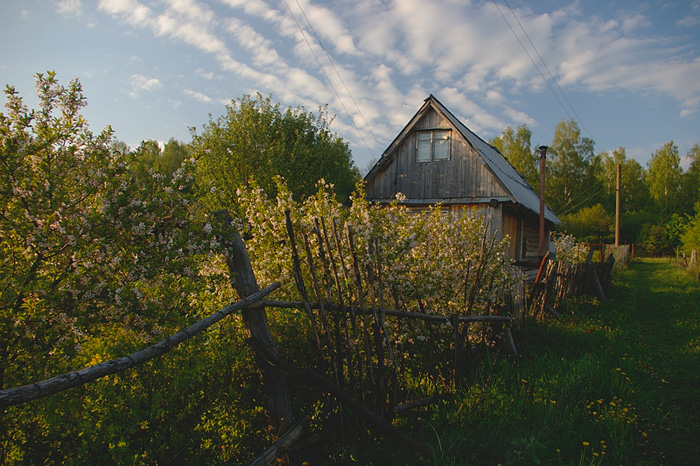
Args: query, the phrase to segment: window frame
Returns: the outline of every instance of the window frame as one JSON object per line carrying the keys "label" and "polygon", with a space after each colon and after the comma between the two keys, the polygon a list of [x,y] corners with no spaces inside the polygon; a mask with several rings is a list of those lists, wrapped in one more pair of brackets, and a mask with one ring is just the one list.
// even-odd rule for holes
{"label": "window frame", "polygon": [[415,149],[416,149],[415,162],[420,163],[424,163],[438,161],[450,160],[451,156],[452,128],[438,127],[436,128],[429,128],[416,130]]}

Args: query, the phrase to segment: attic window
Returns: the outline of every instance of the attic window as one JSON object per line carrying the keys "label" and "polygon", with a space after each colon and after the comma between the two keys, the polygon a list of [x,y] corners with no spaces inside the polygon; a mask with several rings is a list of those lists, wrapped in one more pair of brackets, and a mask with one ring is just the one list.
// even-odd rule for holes
{"label": "attic window", "polygon": [[416,133],[416,162],[426,162],[440,160],[449,160],[450,156],[450,129],[434,129],[430,130],[420,131]]}

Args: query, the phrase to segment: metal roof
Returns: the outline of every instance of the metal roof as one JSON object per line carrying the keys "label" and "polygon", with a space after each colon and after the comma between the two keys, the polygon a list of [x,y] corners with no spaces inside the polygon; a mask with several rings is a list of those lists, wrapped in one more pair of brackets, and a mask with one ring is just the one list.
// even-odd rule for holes
{"label": "metal roof", "polygon": [[[398,141],[401,137],[417,119],[416,117],[424,111],[427,106],[432,104],[438,112],[445,116],[479,155],[485,164],[510,195],[513,202],[526,208],[534,213],[539,215],[540,199],[534,189],[498,150],[480,138],[458,119],[441,103],[431,94],[425,101],[425,103],[407,126],[384,153],[377,165],[381,163],[387,164],[385,157],[389,155],[390,150]],[[556,224],[562,223],[549,207],[545,205],[545,219]],[[366,179],[372,178],[380,168],[376,165],[368,174]]]}

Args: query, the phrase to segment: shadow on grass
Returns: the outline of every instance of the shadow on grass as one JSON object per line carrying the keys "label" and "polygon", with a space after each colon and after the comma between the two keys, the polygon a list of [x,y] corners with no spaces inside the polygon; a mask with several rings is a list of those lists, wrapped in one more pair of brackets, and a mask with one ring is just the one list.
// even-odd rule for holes
{"label": "shadow on grass", "polygon": [[700,369],[699,365],[700,293],[692,278],[680,274],[673,265],[662,261],[642,261],[615,275],[606,301],[586,300],[578,302],[570,313],[561,318],[538,322],[532,321],[519,333],[522,355],[519,361],[485,361],[472,382],[459,390],[451,401],[412,414],[400,422],[435,448],[435,457],[427,462],[434,464],[693,464],[700,453],[700,439],[697,428],[700,417]]}

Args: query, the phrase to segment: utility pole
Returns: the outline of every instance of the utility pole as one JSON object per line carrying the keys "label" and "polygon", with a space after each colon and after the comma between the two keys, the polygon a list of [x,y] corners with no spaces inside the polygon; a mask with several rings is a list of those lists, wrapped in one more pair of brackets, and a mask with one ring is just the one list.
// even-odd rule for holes
{"label": "utility pole", "polygon": [[618,163],[616,173],[616,213],[615,236],[615,246],[620,246],[620,229],[621,193],[621,165]]}
{"label": "utility pole", "polygon": [[545,162],[546,158],[546,154],[548,146],[539,146],[540,154],[540,214],[539,237],[539,254],[540,258],[544,257],[546,253],[545,242],[545,174],[546,166]]}

